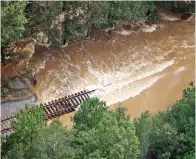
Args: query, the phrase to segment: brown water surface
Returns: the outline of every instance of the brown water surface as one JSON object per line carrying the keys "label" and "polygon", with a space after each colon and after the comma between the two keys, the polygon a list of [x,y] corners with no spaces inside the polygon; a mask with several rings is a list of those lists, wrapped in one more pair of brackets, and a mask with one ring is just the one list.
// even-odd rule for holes
{"label": "brown water surface", "polygon": [[[90,39],[74,43],[65,48],[53,49],[37,45],[36,44],[34,56],[27,62],[28,68],[32,68],[36,73],[38,82],[34,90],[38,97],[38,102],[47,102],[85,89],[89,90],[97,88],[95,95],[101,99],[106,101],[108,105],[115,105],[121,101],[123,106],[127,109],[127,113],[133,117],[139,116],[143,111],[148,110],[154,112],[165,109],[177,100],[181,98],[183,89],[187,88],[190,81],[194,80],[195,74],[195,43],[194,39],[195,35],[195,23],[192,19],[191,21],[164,21],[159,24],[151,26],[145,26],[153,32],[142,31],[136,32],[125,36],[115,32],[111,38],[102,38],[94,40]],[[73,116],[73,114],[64,115],[60,117],[62,123],[70,125],[69,116]],[[6,72],[6,68],[10,72],[16,68],[10,66],[1,70]],[[150,27],[157,28],[154,30]]]}

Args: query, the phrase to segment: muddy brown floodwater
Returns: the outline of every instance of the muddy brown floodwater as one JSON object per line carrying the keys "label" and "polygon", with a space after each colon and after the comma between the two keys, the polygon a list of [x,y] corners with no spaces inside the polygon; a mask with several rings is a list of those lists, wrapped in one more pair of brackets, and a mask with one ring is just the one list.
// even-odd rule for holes
{"label": "muddy brown floodwater", "polygon": [[[125,31],[114,33],[111,38],[102,38],[94,40],[90,39],[72,44],[65,48],[53,49],[36,45],[34,54],[27,64],[28,68],[32,68],[36,73],[38,82],[34,90],[38,97],[38,101],[43,103],[61,97],[86,89],[86,90],[97,89],[94,95],[105,101],[108,105],[112,105],[111,109],[120,103],[128,110],[125,112],[133,117],[138,117],[144,110],[149,110],[153,113],[166,108],[174,103],[182,97],[182,91],[189,86],[189,81],[194,81],[195,75],[195,20],[185,21],[168,21],[164,20],[159,24],[145,27],[139,31],[135,32],[129,34]],[[71,128],[71,123],[69,119],[74,113],[61,116],[59,121]]]}

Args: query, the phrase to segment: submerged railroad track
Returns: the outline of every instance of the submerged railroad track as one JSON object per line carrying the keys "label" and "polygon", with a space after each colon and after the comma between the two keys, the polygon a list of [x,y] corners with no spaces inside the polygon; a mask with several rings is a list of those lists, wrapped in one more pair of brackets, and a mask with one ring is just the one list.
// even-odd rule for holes
{"label": "submerged railroad track", "polygon": [[[60,98],[57,100],[53,100],[50,102],[43,104],[43,108],[46,121],[47,120],[58,117],[58,116],[72,112],[76,110],[82,102],[90,97],[90,95],[96,90],[91,90],[93,91],[81,91],[81,92],[66,96],[67,97]],[[15,115],[13,113],[13,115],[1,118],[1,135],[11,134],[10,133],[12,132],[11,121],[15,119]]]}

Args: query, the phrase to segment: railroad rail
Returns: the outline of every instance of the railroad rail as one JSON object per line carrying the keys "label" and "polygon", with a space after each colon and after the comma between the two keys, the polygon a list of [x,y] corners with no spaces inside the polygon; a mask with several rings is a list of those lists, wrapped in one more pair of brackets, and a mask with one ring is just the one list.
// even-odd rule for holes
{"label": "railroad rail", "polygon": [[[66,96],[67,97],[60,98],[57,100],[53,100],[50,102],[43,104],[43,108],[45,117],[46,120],[58,117],[58,116],[72,112],[76,110],[82,102],[90,97],[90,95],[96,90],[88,91],[84,91],[86,90],[82,91],[81,92]],[[12,129],[11,124],[12,120],[16,119],[14,113],[13,115],[2,118],[1,119],[1,134],[7,134],[11,133]]]}

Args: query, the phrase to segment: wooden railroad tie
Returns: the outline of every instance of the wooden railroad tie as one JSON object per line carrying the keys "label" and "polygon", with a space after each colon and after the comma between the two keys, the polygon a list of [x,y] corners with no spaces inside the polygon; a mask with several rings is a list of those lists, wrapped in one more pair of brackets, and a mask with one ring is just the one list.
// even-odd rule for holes
{"label": "wooden railroad tie", "polygon": [[[66,97],[60,98],[57,100],[53,100],[50,102],[43,104],[43,108],[45,117],[46,120],[54,118],[59,116],[65,114],[75,111],[81,103],[90,97],[90,93],[91,94],[96,90],[89,91],[85,91],[86,90],[70,95],[69,95]],[[11,122],[15,119],[15,115],[13,113],[13,115],[2,118],[1,119],[1,133],[2,135],[8,133],[12,131]]]}

